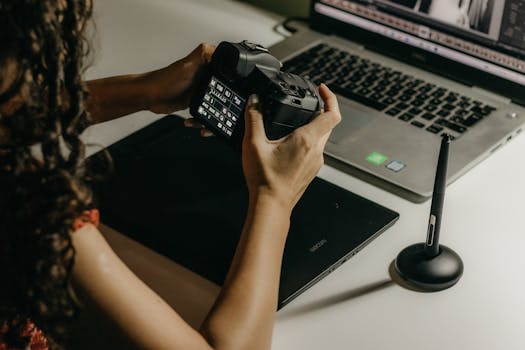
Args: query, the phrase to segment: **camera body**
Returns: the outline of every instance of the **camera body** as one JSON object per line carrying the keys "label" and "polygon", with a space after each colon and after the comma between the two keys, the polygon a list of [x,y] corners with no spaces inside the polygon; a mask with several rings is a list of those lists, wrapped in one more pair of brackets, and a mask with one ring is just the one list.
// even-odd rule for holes
{"label": "camera body", "polygon": [[309,122],[319,114],[324,106],[316,85],[300,76],[279,71],[282,66],[281,62],[271,55],[267,49],[259,45],[244,41],[238,44],[226,42],[220,43],[213,56],[210,64],[200,80],[195,93],[190,104],[190,113],[218,136],[222,136],[236,148],[241,148],[244,131],[244,113],[248,97],[252,94],[257,94],[259,98],[266,134],[271,141],[287,135],[297,128]]}

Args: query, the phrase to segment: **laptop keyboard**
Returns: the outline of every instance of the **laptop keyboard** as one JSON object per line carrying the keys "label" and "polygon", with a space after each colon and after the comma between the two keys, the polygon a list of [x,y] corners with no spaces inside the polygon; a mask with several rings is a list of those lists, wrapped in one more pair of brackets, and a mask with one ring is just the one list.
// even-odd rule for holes
{"label": "laptop keyboard", "polygon": [[447,133],[457,138],[495,111],[495,107],[469,97],[403,73],[369,60],[325,44],[319,44],[285,62],[283,70],[291,73],[300,75],[311,80],[317,84],[324,83],[330,87],[335,93],[382,112],[387,116],[406,122],[417,128],[423,129],[433,134],[440,134]]}

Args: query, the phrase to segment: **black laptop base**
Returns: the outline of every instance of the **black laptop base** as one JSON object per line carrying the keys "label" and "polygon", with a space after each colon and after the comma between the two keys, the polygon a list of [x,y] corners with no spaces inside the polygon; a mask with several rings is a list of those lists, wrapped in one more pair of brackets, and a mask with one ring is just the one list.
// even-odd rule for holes
{"label": "black laptop base", "polygon": [[[224,281],[238,241],[246,213],[248,197],[241,166],[240,154],[217,138],[200,138],[198,130],[185,128],[180,117],[167,116],[108,148],[114,163],[114,174],[96,189],[103,222],[204,277],[220,285]],[[316,177],[292,213],[291,227],[284,254],[279,296],[279,309],[352,256],[396,221],[400,215],[392,211]]]}

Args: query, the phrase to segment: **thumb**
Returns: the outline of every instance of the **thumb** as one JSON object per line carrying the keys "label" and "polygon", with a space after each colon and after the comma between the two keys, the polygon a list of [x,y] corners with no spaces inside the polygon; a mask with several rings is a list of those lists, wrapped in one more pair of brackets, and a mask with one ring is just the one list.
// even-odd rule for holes
{"label": "thumb", "polygon": [[260,104],[259,97],[254,94],[249,97],[245,113],[245,138],[249,139],[254,140],[266,139],[262,114],[260,110]]}

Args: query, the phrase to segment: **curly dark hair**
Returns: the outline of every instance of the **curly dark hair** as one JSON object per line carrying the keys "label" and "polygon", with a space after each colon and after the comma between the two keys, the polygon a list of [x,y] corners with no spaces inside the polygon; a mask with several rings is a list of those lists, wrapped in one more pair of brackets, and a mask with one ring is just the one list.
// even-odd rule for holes
{"label": "curly dark hair", "polygon": [[16,67],[15,79],[0,96],[0,106],[16,97],[21,101],[14,112],[0,117],[0,153],[0,328],[8,324],[11,330],[0,339],[11,346],[25,348],[29,339],[16,339],[16,334],[28,319],[35,323],[45,334],[55,348],[59,348],[67,332],[67,323],[76,314],[77,308],[70,281],[75,252],[71,239],[74,220],[94,205],[84,158],[84,145],[79,137],[90,121],[84,106],[87,91],[81,80],[83,62],[89,47],[84,35],[86,24],[92,14],[92,2],[88,0],[1,0],[0,8],[0,86],[4,85],[7,80],[6,68],[9,62]]}

